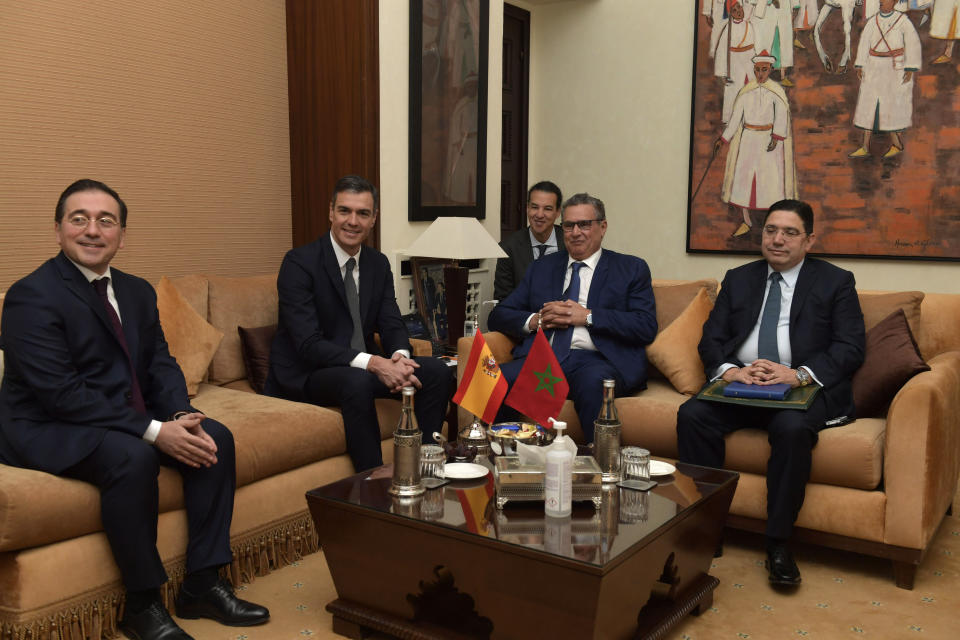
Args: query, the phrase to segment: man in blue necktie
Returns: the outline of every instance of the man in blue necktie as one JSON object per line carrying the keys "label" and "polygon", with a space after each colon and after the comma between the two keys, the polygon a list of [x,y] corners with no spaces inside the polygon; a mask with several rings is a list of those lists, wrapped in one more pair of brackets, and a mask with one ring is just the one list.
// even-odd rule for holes
{"label": "man in blue necktie", "polygon": [[[490,315],[489,327],[521,340],[513,352],[515,359],[500,366],[510,385],[516,380],[539,325],[545,330],[565,374],[585,438],[592,441],[593,425],[602,404],[602,379],[615,379],[617,395],[627,395],[645,388],[647,375],[646,345],[653,341],[657,332],[655,305],[649,268],[643,259],[600,248],[608,225],[603,202],[583,192],[567,199],[562,208],[562,227],[567,253],[549,254],[531,264],[516,290],[498,305]],[[500,417],[509,419],[512,410],[505,406]]]}
{"label": "man in blue necktie", "polygon": [[763,224],[761,252],[765,258],[726,272],[716,303],[705,325],[699,348],[707,378],[763,385],[786,383],[794,387],[812,384],[822,387],[807,410],[756,408],[691,399],[680,406],[677,422],[679,458],[682,462],[720,468],[725,460],[725,435],[741,428],[766,429],[772,452],[767,467],[767,546],[769,578],[773,584],[796,585],[801,575],[786,544],[804,500],[805,487],[810,475],[812,451],[821,429],[853,420],[852,376],[863,362],[865,346],[864,323],[852,273],[806,255],[814,243],[813,212],[809,204],[795,200],[782,200],[769,207]]}

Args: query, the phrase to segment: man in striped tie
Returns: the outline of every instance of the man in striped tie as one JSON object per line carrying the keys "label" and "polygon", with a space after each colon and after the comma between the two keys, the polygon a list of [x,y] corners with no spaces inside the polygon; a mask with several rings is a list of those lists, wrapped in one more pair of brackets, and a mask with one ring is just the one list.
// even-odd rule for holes
{"label": "man in striped tie", "polygon": [[864,323],[852,273],[806,255],[815,242],[812,207],[798,200],[782,200],[771,205],[764,220],[761,251],[764,259],[727,271],[712,313],[705,324],[699,350],[707,378],[763,385],[786,383],[794,387],[812,384],[822,387],[807,410],[760,408],[690,399],[679,408],[677,426],[680,461],[718,468],[724,464],[726,434],[745,427],[767,430],[772,452],[767,467],[767,546],[769,577],[771,583],[793,585],[800,583],[800,573],[786,545],[802,505],[810,472],[812,451],[821,429],[853,420],[852,376],[863,362],[865,346]]}

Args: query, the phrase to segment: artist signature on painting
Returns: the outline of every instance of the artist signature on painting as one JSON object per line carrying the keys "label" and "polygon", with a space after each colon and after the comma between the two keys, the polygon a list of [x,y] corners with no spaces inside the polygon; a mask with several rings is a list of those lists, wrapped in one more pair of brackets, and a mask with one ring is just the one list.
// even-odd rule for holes
{"label": "artist signature on painting", "polygon": [[917,247],[925,249],[939,244],[937,241],[929,239],[910,241],[895,239],[895,248],[902,248]]}

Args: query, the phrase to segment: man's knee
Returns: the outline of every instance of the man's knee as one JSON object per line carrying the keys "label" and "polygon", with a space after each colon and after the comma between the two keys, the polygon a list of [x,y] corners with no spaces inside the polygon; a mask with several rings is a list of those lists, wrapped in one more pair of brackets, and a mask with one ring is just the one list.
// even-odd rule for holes
{"label": "man's knee", "polygon": [[817,436],[816,430],[799,414],[803,412],[782,411],[780,416],[771,421],[767,429],[769,443],[782,443],[790,447],[807,446],[812,447],[816,440]]}
{"label": "man's knee", "polygon": [[233,434],[226,426],[219,422],[210,418],[206,418],[202,423],[203,429],[214,441],[217,446],[219,456],[223,456],[228,452],[233,453],[235,448]]}

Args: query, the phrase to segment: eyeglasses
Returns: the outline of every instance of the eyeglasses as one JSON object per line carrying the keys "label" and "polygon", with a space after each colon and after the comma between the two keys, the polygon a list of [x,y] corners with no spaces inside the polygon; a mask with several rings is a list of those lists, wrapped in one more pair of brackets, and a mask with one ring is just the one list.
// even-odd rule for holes
{"label": "eyeglasses", "polygon": [[768,225],[763,228],[763,234],[767,236],[776,236],[778,232],[783,232],[784,236],[789,239],[795,239],[802,235],[809,235],[795,228],[787,227],[783,228],[772,225]]}
{"label": "eyeglasses", "polygon": [[601,219],[586,219],[588,220],[572,221],[564,221],[561,226],[565,232],[571,232],[575,227],[579,227],[583,231],[590,229],[592,224],[595,222],[601,222]]}
{"label": "eyeglasses", "polygon": [[67,222],[74,227],[78,229],[85,229],[91,222],[95,222],[99,228],[104,231],[109,231],[114,229],[121,224],[115,219],[107,216],[102,216],[94,219],[80,214],[76,214],[68,218]]}

